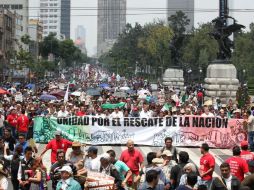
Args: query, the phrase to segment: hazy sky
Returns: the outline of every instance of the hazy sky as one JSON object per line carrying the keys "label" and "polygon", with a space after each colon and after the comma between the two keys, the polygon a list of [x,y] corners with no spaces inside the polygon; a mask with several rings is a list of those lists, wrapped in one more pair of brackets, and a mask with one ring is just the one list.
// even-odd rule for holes
{"label": "hazy sky", "polygon": [[[158,11],[134,11],[129,8],[166,8],[166,0],[127,0],[127,17],[127,22],[133,24],[136,22],[143,24],[147,23],[159,18],[160,19],[166,20],[166,11]],[[97,33],[97,10],[76,10],[72,9],[71,15],[96,15],[94,16],[72,16],[71,21],[71,38],[74,39],[75,37],[75,29],[77,25],[83,25],[86,29],[86,45],[89,55],[92,55],[96,53]],[[251,22],[254,22],[254,0],[230,0],[230,6],[234,9],[253,9],[252,11],[246,12],[241,11],[233,12],[233,16],[242,24],[246,25],[247,28]],[[199,12],[195,13],[195,27],[200,23],[204,23],[210,21],[214,18],[218,16],[218,11],[212,12]],[[219,0],[195,0],[195,10],[210,9],[218,9]],[[84,7],[91,7],[95,9],[97,6],[97,0],[72,0],[71,6],[74,8],[81,7],[84,9]],[[39,0],[30,0],[30,6],[37,7],[39,6]],[[30,15],[38,16],[38,13],[34,11],[30,11]],[[129,14],[135,14],[148,13],[150,15],[128,15]],[[159,14],[150,14],[151,13],[161,13]]]}

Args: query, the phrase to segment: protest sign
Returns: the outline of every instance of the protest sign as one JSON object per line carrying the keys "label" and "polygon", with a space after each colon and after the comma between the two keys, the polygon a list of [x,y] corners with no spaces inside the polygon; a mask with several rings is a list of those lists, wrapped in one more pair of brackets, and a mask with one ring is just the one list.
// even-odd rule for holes
{"label": "protest sign", "polygon": [[125,144],[128,139],[133,139],[135,143],[141,145],[160,146],[164,145],[164,137],[172,137],[175,145],[178,146],[200,146],[203,142],[207,142],[211,147],[222,148],[230,148],[237,144],[247,137],[243,127],[242,120],[234,119],[210,117],[190,116],[181,116],[162,118],[132,118],[112,119],[89,116],[79,117],[74,116],[74,117],[65,118],[43,117],[36,117],[34,121],[34,137],[38,143],[46,143],[54,137],[54,132],[58,130],[62,131],[63,136],[73,141],[79,141],[83,143],[98,145],[99,144]]}

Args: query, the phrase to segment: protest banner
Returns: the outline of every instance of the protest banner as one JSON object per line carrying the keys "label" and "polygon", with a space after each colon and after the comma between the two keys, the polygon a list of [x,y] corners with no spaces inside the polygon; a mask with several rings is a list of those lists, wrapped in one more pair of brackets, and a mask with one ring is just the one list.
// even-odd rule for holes
{"label": "protest banner", "polygon": [[230,148],[239,143],[246,138],[246,133],[243,128],[243,121],[239,119],[234,119],[210,117],[190,116],[181,116],[162,118],[132,118],[112,119],[89,116],[79,117],[74,116],[69,118],[37,117],[34,120],[34,137],[37,143],[45,143],[54,138],[54,132],[57,130],[62,131],[63,137],[73,141],[78,141],[82,143],[97,145],[110,144],[125,144],[128,139],[133,139],[135,143],[141,145],[160,146],[164,145],[164,137],[173,137],[174,145],[179,146],[200,146],[203,142],[207,142],[211,147],[222,148]]}

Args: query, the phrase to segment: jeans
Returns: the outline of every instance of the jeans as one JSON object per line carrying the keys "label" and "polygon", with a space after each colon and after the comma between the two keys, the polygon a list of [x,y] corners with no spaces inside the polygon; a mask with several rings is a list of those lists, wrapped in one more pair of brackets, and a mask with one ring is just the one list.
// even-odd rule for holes
{"label": "jeans", "polygon": [[248,142],[250,146],[250,150],[253,151],[254,151],[254,131],[250,131],[249,133],[248,131]]}

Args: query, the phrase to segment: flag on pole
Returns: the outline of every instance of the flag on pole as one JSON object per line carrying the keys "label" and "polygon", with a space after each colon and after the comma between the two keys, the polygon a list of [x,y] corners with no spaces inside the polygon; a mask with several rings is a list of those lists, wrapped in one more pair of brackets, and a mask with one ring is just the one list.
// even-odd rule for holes
{"label": "flag on pole", "polygon": [[64,79],[65,79],[65,77],[63,73],[61,73],[61,78]]}
{"label": "flag on pole", "polygon": [[64,103],[68,102],[69,88],[69,82],[67,88],[64,98]]}

